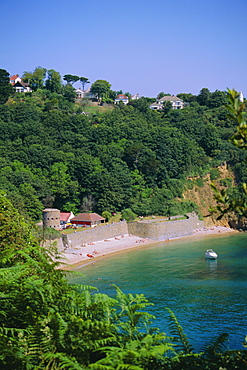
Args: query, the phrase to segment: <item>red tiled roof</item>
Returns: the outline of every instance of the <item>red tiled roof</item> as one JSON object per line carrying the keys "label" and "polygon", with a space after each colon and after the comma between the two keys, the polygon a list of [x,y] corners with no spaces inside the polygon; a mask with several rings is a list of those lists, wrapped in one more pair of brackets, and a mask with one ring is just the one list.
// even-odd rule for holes
{"label": "red tiled roof", "polygon": [[10,77],[11,82],[12,81],[19,77],[19,75],[17,74]]}
{"label": "red tiled roof", "polygon": [[60,212],[60,221],[68,222],[67,221],[69,220],[71,213],[69,212]]}
{"label": "red tiled roof", "polygon": [[116,99],[128,99],[128,97],[127,96],[123,94],[118,94],[120,95],[117,95]]}
{"label": "red tiled roof", "polygon": [[98,221],[104,220],[106,219],[102,217],[96,213],[81,213],[70,220],[72,221],[88,221],[86,222],[91,221],[89,222]]}

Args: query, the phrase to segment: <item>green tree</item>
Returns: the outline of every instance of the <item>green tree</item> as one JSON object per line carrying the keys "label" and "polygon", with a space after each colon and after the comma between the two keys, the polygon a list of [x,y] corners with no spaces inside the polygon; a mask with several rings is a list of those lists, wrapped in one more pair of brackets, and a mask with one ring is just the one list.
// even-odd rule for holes
{"label": "green tree", "polygon": [[40,221],[42,213],[43,206],[36,194],[35,190],[31,184],[25,183],[20,185],[19,192],[22,197],[23,203],[24,201],[23,209],[26,215],[27,215],[34,221]]}
{"label": "green tree", "polygon": [[134,219],[138,216],[129,208],[127,208],[123,210],[122,213],[121,219],[123,220],[130,221],[134,221]]}
{"label": "green tree", "polygon": [[76,82],[79,81],[80,77],[75,75],[67,74],[63,76],[63,80],[64,80],[68,83],[74,85],[72,84]]}
{"label": "green tree", "polygon": [[63,199],[66,199],[69,195],[69,189],[70,177],[67,172],[68,171],[68,167],[63,163],[54,163],[51,168],[50,177],[51,189],[56,198],[55,204],[59,207],[61,207],[63,203]]}
{"label": "green tree", "polygon": [[76,93],[74,87],[70,84],[69,83],[65,85],[62,90],[63,97],[69,102],[72,103],[74,103],[76,98]]}
{"label": "green tree", "polygon": [[10,83],[9,77],[9,73],[5,70],[4,69],[0,69],[0,104],[4,104],[13,93],[13,89]]}
{"label": "green tree", "polygon": [[32,72],[30,72],[24,71],[22,78],[24,82],[28,83],[32,89],[32,90],[36,91],[38,89],[42,89],[44,86],[44,82],[46,75],[47,69],[42,67],[36,67],[34,71]]}
{"label": "green tree", "polygon": [[79,79],[82,85],[82,88],[84,92],[85,90],[85,85],[91,82],[87,79],[89,78],[84,77],[80,77]]}
{"label": "green tree", "polygon": [[108,98],[107,97],[107,93],[108,94],[110,90],[111,84],[105,80],[97,80],[92,84],[91,89],[92,94],[95,94],[99,100],[104,97]]}
{"label": "green tree", "polygon": [[162,105],[162,111],[164,115],[167,115],[172,108],[172,102],[168,101],[164,101]]}
{"label": "green tree", "polygon": [[190,93],[181,93],[177,94],[177,97],[181,99],[186,103],[191,103],[196,101],[197,97],[197,96]]}
{"label": "green tree", "polygon": [[202,88],[200,91],[199,95],[197,97],[197,102],[201,105],[207,105],[208,102],[211,95],[211,94],[208,88]]}
{"label": "green tree", "polygon": [[102,217],[104,217],[106,221],[106,222],[110,221],[110,220],[112,216],[112,214],[108,211],[103,211],[102,213]]}
{"label": "green tree", "polygon": [[157,96],[157,98],[158,100],[165,96],[165,93],[164,92],[160,92]]}
{"label": "green tree", "polygon": [[62,84],[61,77],[60,73],[54,70],[55,69],[51,69],[47,71],[47,80],[46,78],[45,85],[46,89],[52,92],[60,93],[61,92]]}

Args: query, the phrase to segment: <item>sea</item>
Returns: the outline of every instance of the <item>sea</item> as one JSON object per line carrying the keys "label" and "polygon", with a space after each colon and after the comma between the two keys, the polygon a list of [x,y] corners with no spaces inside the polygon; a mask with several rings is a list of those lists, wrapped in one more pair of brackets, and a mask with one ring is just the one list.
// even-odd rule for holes
{"label": "sea", "polygon": [[[85,263],[74,271],[84,274],[82,275],[69,275],[68,279],[72,283],[77,283],[89,285],[96,287],[100,293],[105,293],[114,297],[115,293],[114,285],[118,286],[124,293],[143,294],[152,305],[147,310],[156,317],[152,325],[169,335],[169,314],[166,307],[172,310],[195,351],[199,351],[222,333],[229,333],[229,338],[226,344],[226,349],[244,349],[243,344],[247,335],[247,233],[224,233],[226,234],[170,240],[142,246],[142,248],[133,249],[120,253],[110,255]],[[218,255],[217,260],[209,260],[205,258],[205,253],[211,247]]]}

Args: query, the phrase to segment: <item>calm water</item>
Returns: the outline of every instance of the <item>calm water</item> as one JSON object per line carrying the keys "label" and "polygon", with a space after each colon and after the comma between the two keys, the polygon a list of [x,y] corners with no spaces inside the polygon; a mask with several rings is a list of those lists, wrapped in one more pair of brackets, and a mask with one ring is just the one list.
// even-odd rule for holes
{"label": "calm water", "polygon": [[[155,305],[148,310],[156,316],[155,325],[168,334],[168,314],[164,308],[169,307],[175,314],[194,348],[199,351],[204,344],[209,344],[211,339],[223,332],[227,332],[231,336],[228,344],[229,348],[241,349],[247,330],[247,234],[236,234],[216,236],[208,238],[197,238],[162,242],[124,253],[107,257],[77,270],[83,273],[84,277],[70,277],[70,282],[88,284],[97,287],[101,293],[105,293],[114,296],[115,292],[111,284],[115,284],[126,293],[142,293]],[[214,249],[220,255],[216,261],[205,260],[205,251],[210,248]]]}

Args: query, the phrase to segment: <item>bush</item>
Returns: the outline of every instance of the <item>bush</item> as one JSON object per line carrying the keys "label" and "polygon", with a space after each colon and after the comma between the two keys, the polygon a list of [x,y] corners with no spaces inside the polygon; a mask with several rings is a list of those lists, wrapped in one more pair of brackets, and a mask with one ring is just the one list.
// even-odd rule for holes
{"label": "bush", "polygon": [[219,170],[216,168],[214,168],[210,170],[210,177],[211,181],[217,180],[219,178],[220,174]]}
{"label": "bush", "polygon": [[195,180],[195,184],[199,187],[203,187],[204,186],[204,182],[202,178],[200,177]]}
{"label": "bush", "polygon": [[230,178],[224,178],[226,179],[221,179],[219,183],[221,184],[219,185],[229,188],[231,188],[232,184],[232,179]]}
{"label": "bush", "polygon": [[39,241],[44,240],[53,240],[57,239],[61,237],[61,235],[60,231],[52,228],[46,227],[39,227],[39,226],[33,228],[33,233],[34,235]]}
{"label": "bush", "polygon": [[128,221],[132,221],[138,216],[129,208],[126,209],[122,211],[122,215],[121,219],[124,220]]}
{"label": "bush", "polygon": [[109,221],[112,215],[111,214],[109,211],[106,211],[102,212],[102,217],[104,217],[107,223]]}
{"label": "bush", "polygon": [[186,185],[186,186],[188,190],[192,190],[194,186],[193,181],[191,180],[187,180]]}

